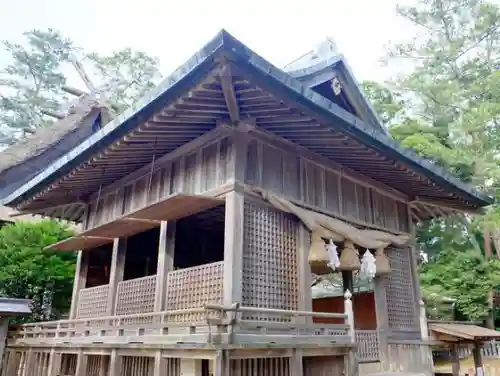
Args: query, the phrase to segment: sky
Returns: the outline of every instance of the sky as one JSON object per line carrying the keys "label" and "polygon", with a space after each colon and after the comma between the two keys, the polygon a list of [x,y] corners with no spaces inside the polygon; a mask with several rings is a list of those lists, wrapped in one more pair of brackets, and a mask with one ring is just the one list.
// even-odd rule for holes
{"label": "sky", "polygon": [[[396,15],[395,8],[397,4],[411,4],[413,0],[270,0],[237,1],[233,0],[186,0],[182,1],[160,0],[83,0],[0,0],[0,40],[19,41],[22,32],[35,28],[42,29],[52,28],[60,31],[86,50],[104,53],[126,47],[142,50],[160,59],[163,74],[168,74],[180,65],[212,38],[222,27],[249,47],[275,65],[281,67],[313,48],[323,39],[328,36],[334,39],[340,51],[347,59],[358,80],[372,79],[382,81],[394,73],[381,66],[380,59],[384,54],[388,43],[410,38],[414,32],[406,22]],[[6,63],[6,56],[0,54],[0,67]]]}

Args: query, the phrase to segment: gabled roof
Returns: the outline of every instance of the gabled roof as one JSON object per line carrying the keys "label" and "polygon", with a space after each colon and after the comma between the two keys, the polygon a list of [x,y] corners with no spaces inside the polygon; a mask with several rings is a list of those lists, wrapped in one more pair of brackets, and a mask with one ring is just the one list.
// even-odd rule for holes
{"label": "gabled roof", "polygon": [[291,63],[285,66],[284,70],[309,88],[315,89],[320,85],[331,80],[335,77],[339,79],[346,94],[347,99],[352,105],[360,118],[384,133],[389,133],[364,93],[363,89],[355,77],[345,57],[339,52],[335,43],[331,38],[327,38],[315,49],[310,51]]}
{"label": "gabled roof", "polygon": [[63,156],[59,158],[25,184],[1,195],[0,203],[34,209],[63,200],[73,200],[93,194],[101,187],[117,180],[151,162],[153,155],[163,155],[215,128],[218,121],[232,115],[222,90],[221,67],[231,69],[230,82],[233,87],[237,115],[243,118],[252,117],[260,129],[295,143],[405,194],[411,199],[422,196],[427,199],[446,203],[457,208],[474,209],[491,203],[491,199],[455,178],[439,167],[403,148],[383,131],[353,115],[311,89],[289,74],[275,67],[223,30],[216,37],[144,98]]}

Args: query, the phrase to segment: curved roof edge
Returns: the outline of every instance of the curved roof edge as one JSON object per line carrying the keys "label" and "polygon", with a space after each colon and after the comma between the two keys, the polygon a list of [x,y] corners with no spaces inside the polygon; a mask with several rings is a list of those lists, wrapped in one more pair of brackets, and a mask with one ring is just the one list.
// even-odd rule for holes
{"label": "curved roof edge", "polygon": [[191,83],[211,70],[216,64],[215,59],[221,54],[239,64],[241,68],[254,75],[263,87],[272,87],[274,93],[287,96],[298,105],[317,114],[318,120],[335,123],[335,129],[348,133],[364,143],[382,151],[392,159],[407,164],[409,168],[454,192],[478,206],[483,206],[493,203],[492,198],[478,191],[412,151],[401,147],[399,143],[385,133],[344,110],[331,101],[310,89],[289,74],[277,68],[247,47],[224,30],[223,30],[197,53],[154,89],[134,105],[72,150],[54,162],[30,181],[11,194],[0,199],[0,204],[11,204],[21,199],[35,190],[42,184],[46,185],[67,173],[90,157],[95,152],[107,146],[136,127],[138,123],[152,115],[167,101],[179,95],[182,90],[189,88]]}

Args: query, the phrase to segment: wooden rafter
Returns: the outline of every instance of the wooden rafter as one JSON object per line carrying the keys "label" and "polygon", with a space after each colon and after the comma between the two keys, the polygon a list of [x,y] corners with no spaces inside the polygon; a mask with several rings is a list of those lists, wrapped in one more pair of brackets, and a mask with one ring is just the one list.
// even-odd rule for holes
{"label": "wooden rafter", "polygon": [[225,64],[222,68],[220,72],[220,80],[223,93],[228,109],[232,123],[239,122],[240,118],[240,113],[238,101],[234,88],[232,74],[229,64]]}

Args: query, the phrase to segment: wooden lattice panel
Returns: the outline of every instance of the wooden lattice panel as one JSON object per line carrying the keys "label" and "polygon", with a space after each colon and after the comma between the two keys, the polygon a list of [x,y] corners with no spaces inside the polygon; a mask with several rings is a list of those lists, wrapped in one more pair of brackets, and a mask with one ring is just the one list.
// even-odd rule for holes
{"label": "wooden lattice panel", "polygon": [[231,370],[230,374],[233,376],[260,375],[285,376],[291,376],[290,362],[290,358],[284,357],[278,357],[276,358],[265,358],[243,359],[235,359],[231,360]]}
{"label": "wooden lattice panel", "polygon": [[[201,308],[208,304],[222,304],[223,298],[223,284],[224,262],[217,262],[169,272],[167,278],[166,310],[179,310],[197,308]],[[195,321],[204,317],[202,314],[187,314],[172,317],[172,321]]]}
{"label": "wooden lattice panel", "polygon": [[[244,306],[293,310],[298,309],[298,277],[297,254],[297,235],[299,224],[297,220],[288,214],[251,202],[246,202],[244,209],[244,237],[242,290]],[[273,321],[288,321],[288,318],[265,315],[251,316],[252,319],[261,319]]]}
{"label": "wooden lattice panel", "polygon": [[356,330],[355,334],[355,338],[358,346],[358,352],[357,354],[359,361],[364,362],[378,361],[380,356],[379,355],[379,343],[378,334],[376,330]]}
{"label": "wooden lattice panel", "polygon": [[78,301],[77,318],[87,318],[94,317],[105,316],[107,312],[107,308],[109,287],[108,285],[104,285],[100,286],[94,287],[80,290],[79,295]]}
{"label": "wooden lattice panel", "polygon": [[156,283],[156,275],[144,277],[120,282],[118,285],[115,312],[116,315],[129,315],[139,313],[151,312],[154,310]]}
{"label": "wooden lattice panel", "polygon": [[304,376],[338,376],[344,374],[344,361],[343,357],[337,356],[318,356],[316,357],[304,357],[303,362]]}
{"label": "wooden lattice panel", "polygon": [[418,330],[418,323],[414,291],[411,268],[410,249],[406,248],[391,248],[387,250],[387,255],[390,261],[391,271],[386,278],[386,293],[388,316],[389,326],[394,331],[403,330],[401,331]]}

